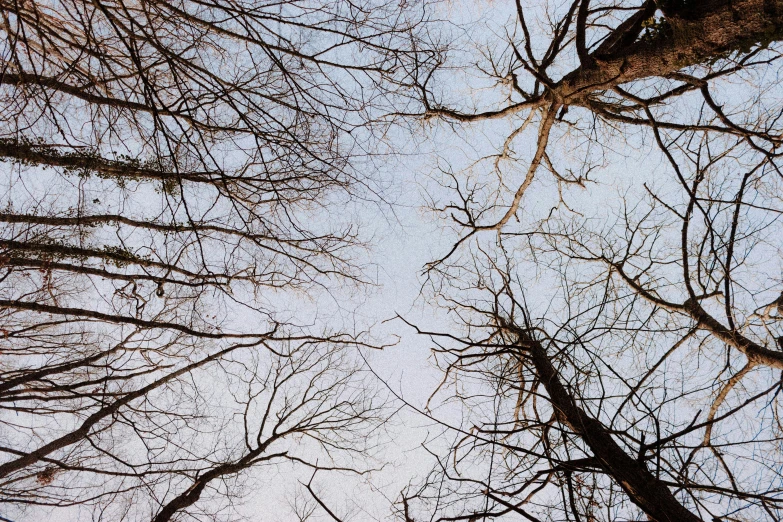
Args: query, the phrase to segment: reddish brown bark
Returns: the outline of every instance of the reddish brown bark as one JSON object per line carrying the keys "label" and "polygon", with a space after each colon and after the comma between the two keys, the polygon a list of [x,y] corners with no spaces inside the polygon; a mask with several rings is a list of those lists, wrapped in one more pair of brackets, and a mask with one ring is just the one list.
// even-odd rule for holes
{"label": "reddish brown bark", "polygon": [[638,40],[607,55],[600,55],[601,49],[591,55],[591,61],[570,73],[557,83],[553,90],[554,95],[567,103],[580,103],[589,93],[608,89],[621,84],[647,77],[663,77],[687,67],[724,56],[732,52],[745,50],[756,44],[763,44],[780,39],[783,35],[783,3],[779,0],[718,0],[702,2],[699,8],[688,13],[688,18],[675,15],[666,18],[666,27],[654,38]]}

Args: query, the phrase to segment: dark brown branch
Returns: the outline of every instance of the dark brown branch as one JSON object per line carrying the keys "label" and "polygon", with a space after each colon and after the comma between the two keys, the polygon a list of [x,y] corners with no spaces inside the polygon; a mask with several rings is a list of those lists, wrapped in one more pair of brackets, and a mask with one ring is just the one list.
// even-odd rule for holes
{"label": "dark brown branch", "polygon": [[701,519],[682,506],[667,487],[647,470],[643,463],[630,456],[615,442],[605,426],[578,406],[563,384],[543,345],[527,331],[512,325],[504,326],[519,339],[519,348],[528,355],[539,376],[561,421],[583,439],[607,473],[619,484],[633,502],[657,522],[699,522]]}

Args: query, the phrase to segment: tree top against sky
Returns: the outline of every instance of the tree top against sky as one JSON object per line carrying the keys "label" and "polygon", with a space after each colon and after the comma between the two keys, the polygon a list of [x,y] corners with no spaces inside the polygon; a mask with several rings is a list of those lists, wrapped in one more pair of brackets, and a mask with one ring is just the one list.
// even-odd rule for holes
{"label": "tree top against sky", "polygon": [[[18,520],[43,516],[119,520],[230,520],[249,515],[239,504],[259,502],[256,487],[280,493],[268,515],[276,520],[639,520],[779,520],[783,515],[780,395],[783,364],[783,175],[778,164],[783,133],[780,75],[783,2],[776,0],[684,0],[500,2],[331,1],[1,1],[0,156],[3,171],[0,236],[0,518]],[[428,397],[407,400],[418,386],[429,382]],[[424,345],[432,354],[426,369],[417,368]],[[403,371],[422,371],[420,382],[405,382]],[[408,464],[388,470],[402,451]]]}

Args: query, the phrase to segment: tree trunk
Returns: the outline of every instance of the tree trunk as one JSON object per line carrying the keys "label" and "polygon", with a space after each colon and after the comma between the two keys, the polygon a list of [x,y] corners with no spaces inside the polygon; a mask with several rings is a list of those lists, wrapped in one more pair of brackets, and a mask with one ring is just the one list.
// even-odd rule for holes
{"label": "tree trunk", "polygon": [[513,332],[518,336],[521,347],[528,353],[541,381],[545,388],[560,420],[585,441],[604,471],[618,483],[634,503],[656,522],[700,522],[701,519],[682,506],[667,487],[648,470],[642,462],[629,456],[613,439],[604,425],[590,416],[578,406],[560,380],[558,372],[552,364],[542,344],[533,338],[525,331],[513,327]]}

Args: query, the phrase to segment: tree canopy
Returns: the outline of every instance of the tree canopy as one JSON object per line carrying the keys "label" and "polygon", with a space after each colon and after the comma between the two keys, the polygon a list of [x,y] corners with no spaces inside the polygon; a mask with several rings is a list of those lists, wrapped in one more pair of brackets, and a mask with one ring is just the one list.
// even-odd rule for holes
{"label": "tree canopy", "polygon": [[[783,210],[781,52],[783,2],[776,0],[592,0],[489,2],[158,0],[3,0],[0,135],[3,199],[0,211],[0,520],[56,519],[137,520],[233,520],[244,516],[237,505],[255,499],[274,507],[257,520],[531,520],[775,521],[783,518],[781,394],[783,387]],[[396,317],[362,310],[367,289],[389,301],[395,293],[378,283],[378,269],[415,279],[425,320],[412,317],[411,302],[395,301]],[[402,236],[432,234],[427,265],[414,266],[375,255],[391,235],[367,232],[380,222]],[[414,339],[431,346],[429,399],[411,399],[403,374]],[[416,463],[413,475],[378,479],[400,450]],[[267,498],[291,487],[290,513]],[[399,213],[419,208],[417,224],[401,227]],[[416,448],[403,448],[403,438],[425,426]],[[380,502],[380,510],[347,510],[345,497],[356,506]],[[395,368],[380,368],[372,355],[378,348]],[[368,224],[357,207],[374,204]],[[328,484],[347,485],[341,497]]]}

